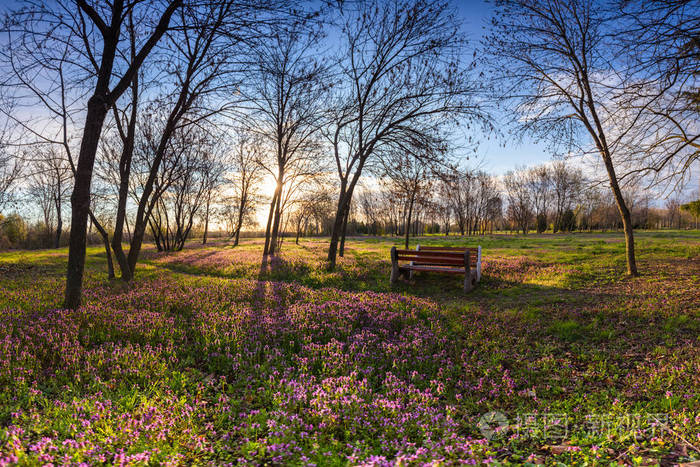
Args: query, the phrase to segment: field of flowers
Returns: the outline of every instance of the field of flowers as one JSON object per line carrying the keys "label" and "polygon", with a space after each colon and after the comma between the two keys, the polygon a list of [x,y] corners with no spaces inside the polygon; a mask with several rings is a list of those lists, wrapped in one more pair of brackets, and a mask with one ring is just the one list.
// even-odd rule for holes
{"label": "field of flowers", "polygon": [[[284,244],[282,257],[261,265],[259,240],[248,240],[235,249],[225,244],[189,248],[173,255],[149,251],[133,285],[107,281],[100,248],[90,248],[85,305],[77,311],[60,310],[66,250],[0,253],[0,466],[17,464],[222,465],[406,465],[423,464],[672,465],[700,460],[700,233],[639,233],[641,278],[623,277],[624,244],[619,234],[515,237],[495,236],[466,242],[484,246],[484,279],[473,293],[463,296],[458,278],[427,276],[390,288],[388,253],[394,239],[355,239],[333,274],[323,268],[323,238]],[[464,239],[429,237],[420,243],[464,244]]]}

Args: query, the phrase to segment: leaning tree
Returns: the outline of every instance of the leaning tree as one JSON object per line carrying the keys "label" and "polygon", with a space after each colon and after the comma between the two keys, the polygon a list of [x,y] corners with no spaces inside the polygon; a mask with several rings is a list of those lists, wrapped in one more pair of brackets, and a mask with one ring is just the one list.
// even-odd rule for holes
{"label": "leaning tree", "polygon": [[615,160],[626,150],[625,143],[644,109],[638,108],[633,114],[614,105],[622,84],[618,70],[621,66],[606,32],[612,27],[615,16],[592,0],[499,0],[493,22],[493,32],[484,40],[489,54],[489,67],[492,72],[495,95],[512,106],[514,123],[520,131],[548,139],[552,144],[568,153],[577,152],[598,154],[616,202],[625,233],[627,268],[628,275],[637,275],[633,229],[630,210],[624,198]]}

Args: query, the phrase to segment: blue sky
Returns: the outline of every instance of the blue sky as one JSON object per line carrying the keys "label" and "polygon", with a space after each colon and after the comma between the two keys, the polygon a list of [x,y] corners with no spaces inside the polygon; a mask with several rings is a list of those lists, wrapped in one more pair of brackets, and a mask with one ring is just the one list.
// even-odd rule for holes
{"label": "blue sky", "polygon": [[[509,139],[505,148],[502,139],[498,139],[480,132],[475,132],[474,137],[479,141],[478,158],[482,168],[488,172],[496,174],[501,174],[517,166],[534,165],[551,160],[551,151],[548,151],[545,145],[528,138],[521,142]],[[493,4],[482,0],[453,0],[462,19],[464,32],[469,39],[470,47],[478,47],[493,12]],[[471,57],[473,49],[468,51],[465,55]],[[502,115],[497,114],[493,116],[499,120]]]}

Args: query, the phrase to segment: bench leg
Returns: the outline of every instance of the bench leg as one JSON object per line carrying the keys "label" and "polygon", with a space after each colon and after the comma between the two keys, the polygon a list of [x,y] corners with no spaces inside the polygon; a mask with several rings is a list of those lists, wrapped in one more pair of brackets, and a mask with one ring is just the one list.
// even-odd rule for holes
{"label": "bench leg", "polygon": [[477,271],[476,278],[476,282],[480,282],[481,278],[481,246],[478,246],[477,256],[476,273]]}
{"label": "bench leg", "polygon": [[391,253],[392,267],[390,279],[390,281],[392,284],[396,282],[397,281],[400,274],[398,263],[397,255],[395,247],[392,247]]}
{"label": "bench leg", "polygon": [[470,255],[470,251],[466,250],[464,254],[464,267],[465,269],[464,284],[463,288],[465,293],[471,291],[472,287],[472,269],[470,264],[471,260]]}
{"label": "bench leg", "polygon": [[464,292],[466,293],[471,291],[473,286],[472,283],[472,276],[471,271],[466,274],[465,273],[464,286]]}

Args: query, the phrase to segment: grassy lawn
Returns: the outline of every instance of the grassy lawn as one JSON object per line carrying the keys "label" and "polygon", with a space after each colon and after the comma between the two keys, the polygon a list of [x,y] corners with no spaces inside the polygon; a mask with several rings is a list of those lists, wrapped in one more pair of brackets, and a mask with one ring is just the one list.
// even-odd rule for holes
{"label": "grassy lawn", "polygon": [[496,235],[477,238],[430,236],[412,240],[413,244],[483,246],[483,280],[470,295],[462,294],[460,277],[418,274],[412,283],[389,284],[389,248],[403,244],[400,238],[353,238],[334,273],[325,268],[326,239],[285,240],[282,256],[262,265],[262,240],[246,239],[236,249],[225,243],[191,246],[173,255],[147,250],[133,285],[107,281],[103,249],[89,247],[84,307],[76,311],[60,310],[67,250],[0,252],[0,464],[88,463],[129,464],[313,464],[317,465],[459,463],[672,465],[700,458],[700,232],[636,232],[640,278],[625,277],[623,236],[616,233],[512,236]]}

